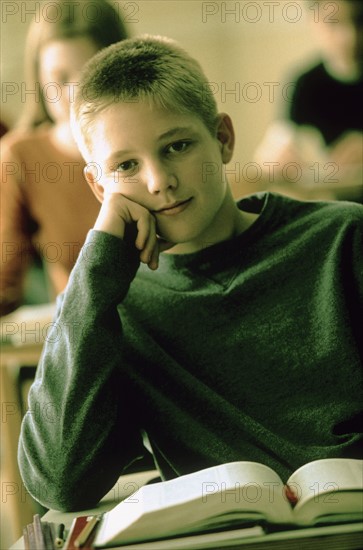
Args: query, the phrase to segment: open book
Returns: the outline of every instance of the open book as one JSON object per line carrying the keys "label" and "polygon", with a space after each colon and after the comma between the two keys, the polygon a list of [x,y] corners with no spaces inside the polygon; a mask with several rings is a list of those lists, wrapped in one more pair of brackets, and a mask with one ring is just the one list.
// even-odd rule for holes
{"label": "open book", "polygon": [[308,463],[293,473],[285,485],[271,468],[255,462],[234,462],[209,468],[168,481],[144,486],[104,515],[94,543],[97,548],[165,538],[183,534],[255,524],[264,523],[287,526],[310,526],[322,524],[363,521],[363,461],[352,459],[324,459]]}

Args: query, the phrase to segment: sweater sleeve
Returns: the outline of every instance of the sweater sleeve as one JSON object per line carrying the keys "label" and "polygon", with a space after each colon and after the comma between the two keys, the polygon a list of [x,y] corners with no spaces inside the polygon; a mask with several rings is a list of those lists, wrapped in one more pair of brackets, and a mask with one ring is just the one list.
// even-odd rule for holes
{"label": "sweater sleeve", "polygon": [[59,306],[57,315],[48,334],[36,376],[29,393],[29,410],[23,420],[19,444],[18,457],[21,474],[26,488],[33,497],[46,507],[67,511],[88,508],[95,505],[116,482],[123,468],[142,454],[142,444],[139,431],[133,422],[131,395],[123,380],[122,370],[122,326],[117,306],[125,297],[138,266],[138,261],[123,240],[93,229],[88,235]]}

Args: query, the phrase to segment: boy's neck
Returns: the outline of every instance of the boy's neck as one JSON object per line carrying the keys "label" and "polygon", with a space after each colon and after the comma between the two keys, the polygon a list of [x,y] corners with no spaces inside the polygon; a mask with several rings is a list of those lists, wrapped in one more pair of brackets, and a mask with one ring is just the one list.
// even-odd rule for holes
{"label": "boy's neck", "polygon": [[212,223],[213,225],[207,229],[201,238],[192,242],[180,243],[169,249],[164,253],[177,254],[188,254],[196,252],[214,244],[231,239],[244,232],[255,222],[260,215],[243,211],[239,209],[235,200],[232,195],[230,188],[228,187],[226,193],[225,199],[216,217]]}

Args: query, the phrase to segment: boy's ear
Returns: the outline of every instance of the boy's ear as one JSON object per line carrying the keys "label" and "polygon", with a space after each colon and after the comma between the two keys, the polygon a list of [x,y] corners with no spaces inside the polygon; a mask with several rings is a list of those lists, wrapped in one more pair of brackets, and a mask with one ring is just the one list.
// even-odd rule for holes
{"label": "boy's ear", "polygon": [[83,171],[86,180],[93,192],[97,198],[102,204],[104,195],[104,189],[102,185],[98,181],[99,176],[98,171],[94,165],[91,163],[85,166]]}
{"label": "boy's ear", "polygon": [[232,121],[229,115],[225,113],[218,114],[216,135],[220,145],[222,156],[222,160],[225,165],[231,160],[233,154],[235,142],[235,135]]}

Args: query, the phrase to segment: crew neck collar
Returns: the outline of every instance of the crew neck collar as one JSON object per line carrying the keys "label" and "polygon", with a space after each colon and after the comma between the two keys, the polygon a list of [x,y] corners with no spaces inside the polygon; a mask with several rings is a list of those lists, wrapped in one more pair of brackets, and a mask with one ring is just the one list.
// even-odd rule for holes
{"label": "crew neck collar", "polygon": [[168,268],[174,267],[174,269],[200,267],[203,265],[208,265],[228,262],[228,259],[232,260],[236,252],[240,253],[242,248],[254,242],[269,223],[275,209],[274,206],[276,202],[277,195],[267,192],[244,197],[237,201],[237,205],[239,209],[250,213],[259,214],[258,218],[243,232],[227,240],[215,244],[195,252],[186,254],[161,254],[159,259],[160,265],[159,269],[164,266]]}

